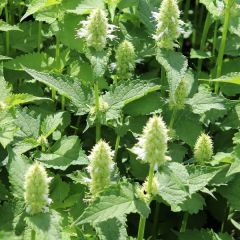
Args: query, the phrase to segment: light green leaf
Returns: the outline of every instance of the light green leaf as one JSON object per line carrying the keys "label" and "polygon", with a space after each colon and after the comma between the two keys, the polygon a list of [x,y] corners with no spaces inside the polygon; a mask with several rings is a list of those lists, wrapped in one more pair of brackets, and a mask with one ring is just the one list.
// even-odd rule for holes
{"label": "light green leaf", "polygon": [[74,165],[84,165],[88,163],[88,161],[87,157],[82,149],[80,141],[78,137],[76,136],[71,136],[67,137],[64,137],[58,141],[45,153],[40,153],[36,155],[37,160],[42,161],[46,167],[51,168],[63,170],[66,170],[69,166]]}
{"label": "light green leaf", "polygon": [[197,114],[202,114],[213,109],[220,110],[225,110],[225,100],[224,98],[213,94],[207,90],[203,88],[200,88],[198,93],[197,93],[190,99],[186,102],[192,107],[192,111]]}
{"label": "light green leaf", "polygon": [[149,213],[149,209],[146,203],[136,197],[136,190],[133,185],[126,183],[122,184],[119,184],[111,187],[104,192],[91,203],[86,209],[83,214],[79,217],[75,223],[77,225],[87,223],[95,224],[114,218],[118,218],[120,219],[128,214],[137,212],[146,217],[147,217]]}
{"label": "light green leaf", "polygon": [[19,27],[15,25],[11,25],[7,23],[2,20],[0,20],[0,31],[8,32],[9,31],[22,31]]}
{"label": "light green leaf", "polygon": [[40,147],[40,143],[36,140],[38,139],[30,138],[24,138],[23,140],[18,142],[15,144],[14,145],[14,149],[13,147],[14,152],[17,152],[15,153],[20,155],[24,153],[25,153],[30,150],[38,147],[39,145]]}
{"label": "light green leaf", "polygon": [[85,14],[89,14],[92,10],[97,8],[101,9],[105,9],[105,7],[104,0],[90,0],[92,1],[86,0],[84,0],[79,3],[79,5],[75,8],[77,9],[72,10],[68,10],[68,12],[80,15]]}
{"label": "light green leaf", "polygon": [[206,59],[211,58],[211,52],[207,52],[199,50],[191,49],[190,56],[191,59]]}
{"label": "light green leaf", "polygon": [[121,110],[123,107],[129,103],[141,98],[149,93],[156,91],[160,89],[160,86],[155,83],[151,81],[137,80],[130,80],[128,81],[121,81],[116,84],[111,86],[109,90],[103,97],[104,101],[108,102],[108,107],[106,113],[106,121],[118,118]]}
{"label": "light green leaf", "polygon": [[0,102],[1,102],[5,103],[5,99],[9,96],[11,95],[11,89],[7,83],[4,78],[3,69],[3,65],[1,62],[0,67]]}
{"label": "light green leaf", "polygon": [[29,68],[23,67],[24,70],[36,80],[45,84],[56,90],[62,95],[70,99],[73,103],[78,109],[77,113],[75,114],[82,115],[88,112],[89,110],[90,99],[92,94],[91,90],[89,88],[82,85],[79,80],[71,78],[66,75],[49,74],[47,73],[39,72]]}
{"label": "light green leaf", "polygon": [[128,235],[126,229],[125,223],[126,219],[121,220],[117,218],[112,218],[105,221],[97,223],[94,227],[95,227],[97,234],[100,240],[114,240],[112,239],[119,240],[126,240]]}
{"label": "light green leaf", "polygon": [[236,229],[240,230],[240,223],[238,223],[238,222],[231,218],[230,220],[233,225]]}
{"label": "light green leaf", "polygon": [[8,60],[13,59],[11,57],[0,55],[0,61],[4,60]]}
{"label": "light green leaf", "polygon": [[207,9],[212,15],[215,18],[219,18],[223,16],[224,12],[224,1],[222,0],[200,0],[200,3],[204,4]]}
{"label": "light green leaf", "polygon": [[53,210],[52,209],[49,213],[45,213],[35,214],[36,215],[26,217],[25,220],[28,226],[30,226],[36,233],[37,239],[40,240],[47,240],[45,239],[52,240],[61,239],[61,233],[62,229],[61,225],[62,219],[61,215],[57,212]]}
{"label": "light green leaf", "polygon": [[187,198],[189,194],[188,189],[188,181],[189,175],[186,168],[181,164],[173,162],[161,167],[161,169],[155,174],[158,184],[158,194],[165,202],[171,206],[172,211],[180,211],[179,205],[183,203]]}
{"label": "light green leaf", "polygon": [[25,174],[30,166],[29,158],[28,160],[24,155],[19,155],[15,153],[11,150],[9,150],[9,161],[8,165],[9,177],[10,184],[11,182],[12,193],[15,197],[19,199],[23,199],[24,197],[24,191]]}
{"label": "light green leaf", "polygon": [[54,5],[60,4],[62,0],[31,0],[29,5],[28,6],[27,12],[24,14],[20,21],[22,21],[29,16],[41,10],[42,10],[47,7]]}
{"label": "light green leaf", "polygon": [[13,139],[17,130],[17,128],[15,125],[15,118],[12,112],[11,113],[9,109],[8,111],[4,110],[6,111],[0,111],[0,142],[4,148],[11,142],[12,142]]}
{"label": "light green leaf", "polygon": [[185,75],[187,70],[188,65],[187,58],[179,52],[171,51],[173,50],[162,49],[158,49],[157,52],[156,58],[159,63],[163,66],[166,71],[167,76],[169,84],[170,94],[170,95],[174,95],[175,92],[180,82]]}
{"label": "light green leaf", "polygon": [[222,83],[220,82],[225,83],[230,83],[240,85],[240,73],[238,72],[233,72],[215,79],[201,79],[199,80],[208,81],[218,82]]}
{"label": "light green leaf", "polygon": [[182,211],[188,212],[190,214],[196,214],[201,210],[203,210],[203,208],[205,205],[206,204],[204,199],[200,194],[196,193],[195,193],[185,201],[184,202],[181,206]]}

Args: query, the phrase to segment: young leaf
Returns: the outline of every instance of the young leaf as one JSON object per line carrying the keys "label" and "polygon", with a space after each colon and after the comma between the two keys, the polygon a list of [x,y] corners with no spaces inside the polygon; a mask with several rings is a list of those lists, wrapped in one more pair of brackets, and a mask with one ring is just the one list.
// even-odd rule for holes
{"label": "young leaf", "polygon": [[19,27],[15,25],[11,25],[7,23],[2,20],[0,20],[0,31],[8,32],[9,31],[22,31]]}
{"label": "young leaf", "polygon": [[215,79],[202,79],[200,80],[209,81],[215,82],[226,83],[230,83],[240,85],[240,73],[238,72],[232,72],[228,74]]}
{"label": "young leaf", "polygon": [[88,163],[88,161],[87,157],[82,149],[80,141],[78,137],[76,136],[71,136],[67,137],[64,137],[58,141],[45,153],[41,152],[36,155],[36,158],[44,163],[46,167],[51,168],[63,170],[66,170],[69,166],[74,165],[84,165]]}

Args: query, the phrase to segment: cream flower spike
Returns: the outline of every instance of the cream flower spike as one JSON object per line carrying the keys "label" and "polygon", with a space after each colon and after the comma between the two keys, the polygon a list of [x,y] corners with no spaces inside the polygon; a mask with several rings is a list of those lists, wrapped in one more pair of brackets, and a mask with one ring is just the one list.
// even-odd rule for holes
{"label": "cream flower spike", "polygon": [[25,176],[25,182],[24,187],[25,191],[24,196],[26,207],[26,211],[31,215],[38,214],[36,213],[46,212],[48,211],[48,207],[52,200],[49,197],[49,183],[52,179],[47,176],[47,173],[45,169],[40,163],[36,162],[29,168]]}
{"label": "cream flower spike", "polygon": [[178,46],[175,42],[180,35],[183,31],[181,27],[183,23],[180,19],[180,11],[177,2],[177,0],[163,0],[162,2],[158,13],[154,12],[153,16],[157,22],[156,31],[153,37],[156,41],[156,45],[160,48],[173,49],[174,47],[178,47]]}
{"label": "cream flower spike", "polygon": [[104,10],[98,9],[94,9],[91,13],[86,20],[80,22],[82,26],[77,32],[77,37],[82,38],[84,38],[86,42],[88,47],[92,47],[99,51],[103,50],[106,46],[107,42],[107,39],[111,39],[111,40],[115,38],[116,37],[112,34],[116,27],[117,26],[108,23],[108,19],[106,14]]}
{"label": "cream flower spike", "polygon": [[111,173],[113,169],[114,165],[113,158],[113,153],[109,145],[109,144],[102,140],[100,140],[93,148],[90,155],[89,156],[90,163],[88,167],[88,170],[90,174],[91,179],[90,186],[90,191],[91,193],[94,197],[106,187],[110,185],[111,181]]}

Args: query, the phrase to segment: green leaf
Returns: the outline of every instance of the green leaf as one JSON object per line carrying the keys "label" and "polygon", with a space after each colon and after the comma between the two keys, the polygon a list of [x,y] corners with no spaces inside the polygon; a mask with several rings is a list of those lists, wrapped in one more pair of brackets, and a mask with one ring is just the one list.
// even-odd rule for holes
{"label": "green leaf", "polygon": [[215,79],[202,79],[200,80],[209,81],[226,83],[230,83],[240,85],[240,73],[238,72],[233,72]]}
{"label": "green leaf", "polygon": [[76,114],[82,115],[88,112],[89,110],[88,104],[89,104],[92,93],[90,89],[88,87],[84,87],[79,81],[79,80],[71,78],[66,75],[49,74],[47,73],[39,72],[29,68],[23,67],[24,70],[36,80],[45,84],[56,90],[62,95],[70,99],[73,103],[78,109],[77,113]]}
{"label": "green leaf", "polygon": [[155,83],[151,81],[137,80],[130,80],[128,81],[120,81],[116,84],[110,86],[109,92],[108,92],[104,95],[103,96],[104,102],[105,100],[108,104],[108,108],[106,112],[106,121],[116,119],[118,118],[122,108],[128,104],[129,103],[139,99],[143,97],[149,93],[159,90],[160,86]]}
{"label": "green leaf", "polygon": [[239,211],[240,209],[239,194],[240,196],[240,176],[238,175],[237,174],[233,180],[229,182],[227,186],[223,186],[218,190],[221,194],[221,195],[227,199],[230,206],[234,209]]}
{"label": "green leaf", "polygon": [[224,1],[222,0],[213,0],[215,1],[209,0],[200,0],[200,3],[204,4],[207,9],[212,15],[215,18],[219,18],[223,16],[224,12]]}
{"label": "green leaf", "polygon": [[0,94],[1,92],[0,97],[0,101],[4,103],[6,98],[11,95],[11,89],[5,80],[3,72],[3,65],[1,62],[0,67]]}
{"label": "green leaf", "polygon": [[207,52],[199,50],[191,49],[190,56],[191,59],[206,59],[211,58],[211,52]]}
{"label": "green leaf", "polygon": [[161,167],[161,169],[155,174],[158,184],[158,194],[165,202],[171,206],[172,211],[180,211],[179,206],[181,204],[186,200],[189,194],[188,189],[188,181],[189,175],[186,168],[181,164],[173,162]]}
{"label": "green leaf", "polygon": [[236,229],[240,230],[240,223],[238,223],[238,222],[231,218],[230,220],[233,225]]}
{"label": "green leaf", "polygon": [[188,165],[187,168],[189,175],[189,190],[190,194],[193,194],[203,189],[207,186],[207,184],[217,175],[215,174],[219,173],[222,169],[223,168],[206,166],[198,165]]}
{"label": "green leaf", "polygon": [[100,240],[111,240],[115,239],[120,240],[126,240],[128,235],[127,234],[125,223],[126,219],[122,220],[121,220],[117,218],[112,218],[105,221],[97,223],[94,227],[95,227],[97,234]]}
{"label": "green leaf", "polygon": [[58,112],[58,113],[47,116],[44,120],[41,125],[41,129],[42,133],[46,138],[50,136],[58,127],[58,126],[63,124],[63,116],[64,112]]}
{"label": "green leaf", "polygon": [[92,10],[97,8],[101,9],[105,9],[105,7],[104,0],[90,0],[92,1],[86,0],[84,0],[79,3],[79,5],[75,8],[77,9],[72,10],[68,10],[68,12],[80,15],[83,14],[89,14]]}
{"label": "green leaf", "polygon": [[225,108],[225,99],[216,95],[213,94],[207,90],[203,88],[200,88],[198,93],[197,93],[190,99],[186,102],[192,107],[192,111],[197,114],[202,114],[213,109],[220,110],[224,110]]}
{"label": "green leaf", "polygon": [[27,12],[24,14],[20,21],[22,21],[28,17],[29,16],[41,10],[43,10],[43,9],[52,5],[56,5],[61,3],[62,0],[31,0],[29,5],[28,6]]}
{"label": "green leaf", "polygon": [[17,130],[17,129],[15,125],[15,118],[13,114],[10,110],[6,111],[0,111],[0,142],[4,148],[10,143],[12,142],[14,137]]}
{"label": "green leaf", "polygon": [[77,225],[87,223],[95,224],[114,218],[118,218],[120,219],[128,214],[137,212],[146,217],[147,217],[149,213],[149,209],[146,203],[136,197],[136,190],[134,186],[125,182],[124,184],[119,184],[111,187],[104,192],[91,203],[86,209],[83,214],[79,217],[75,223]]}
{"label": "green leaf", "polygon": [[0,20],[0,31],[8,32],[9,31],[22,31],[19,27],[15,25],[11,25],[7,23],[2,20]]}
{"label": "green leaf", "polygon": [[203,210],[203,208],[206,204],[204,199],[200,194],[196,193],[195,193],[185,201],[184,202],[181,206],[182,211],[188,212],[190,214],[196,214],[201,210]]}
{"label": "green leaf", "polygon": [[11,184],[12,192],[12,193],[16,198],[23,199],[24,195],[24,191],[25,174],[30,166],[29,159],[22,155],[19,155],[15,153],[11,150],[9,150],[9,164],[8,168],[9,174],[9,180]]}
{"label": "green leaf", "polygon": [[53,210],[52,209],[49,213],[45,213],[35,214],[36,215],[26,217],[25,220],[28,226],[30,226],[36,233],[37,239],[40,240],[47,240],[45,239],[52,240],[61,239],[61,234],[62,228],[61,226],[62,218],[59,213]]}
{"label": "green leaf", "polygon": [[159,63],[163,66],[166,71],[167,76],[169,84],[170,94],[170,96],[174,94],[180,82],[185,75],[187,70],[188,64],[186,57],[179,52],[171,51],[173,50],[162,49],[158,49],[157,52],[156,58]]}
{"label": "green leaf", "polygon": [[82,149],[80,141],[78,137],[76,136],[70,136],[68,137],[64,137],[58,141],[51,147],[50,147],[46,153],[41,152],[36,155],[36,157],[38,160],[43,162],[46,167],[51,168],[63,170],[66,170],[69,166],[74,165],[84,165],[88,163],[88,161],[87,157]]}

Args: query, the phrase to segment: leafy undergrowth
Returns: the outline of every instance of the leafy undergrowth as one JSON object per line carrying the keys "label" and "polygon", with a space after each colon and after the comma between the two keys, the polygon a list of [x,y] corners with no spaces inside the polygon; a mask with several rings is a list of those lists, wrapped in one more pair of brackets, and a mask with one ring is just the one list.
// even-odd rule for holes
{"label": "leafy undergrowth", "polygon": [[0,0],[0,7],[0,168],[0,239],[49,240],[99,239],[104,240],[146,239],[185,240],[223,240],[240,239],[240,74],[240,0],[181,0],[70,0],[30,0],[26,1]]}

